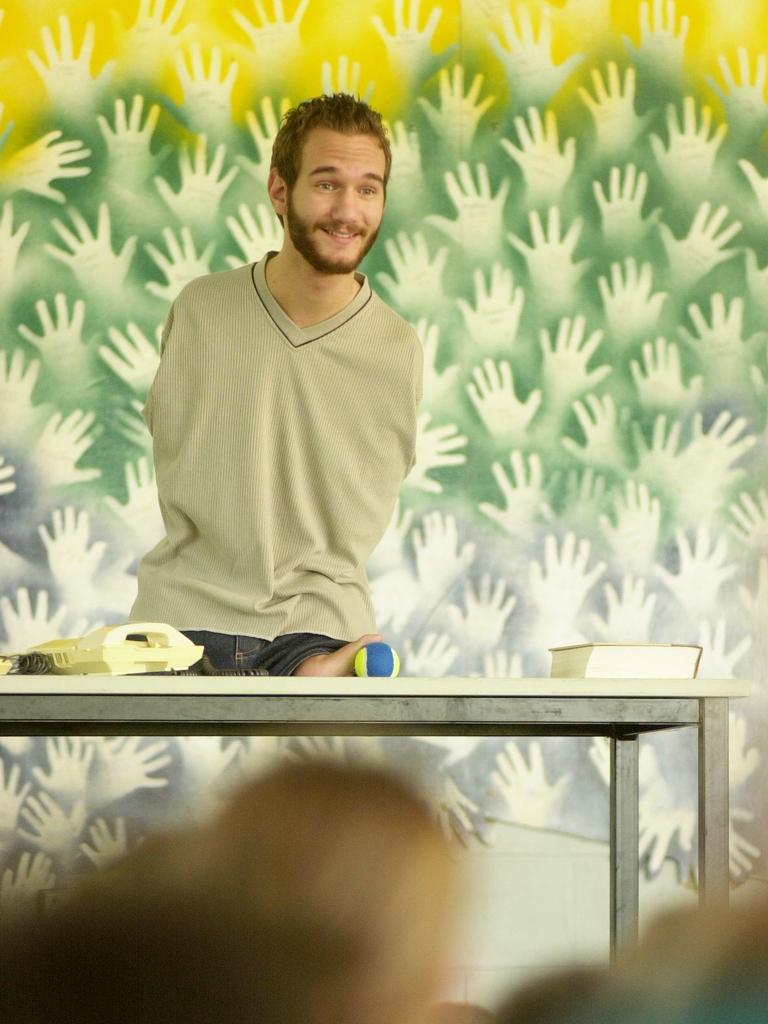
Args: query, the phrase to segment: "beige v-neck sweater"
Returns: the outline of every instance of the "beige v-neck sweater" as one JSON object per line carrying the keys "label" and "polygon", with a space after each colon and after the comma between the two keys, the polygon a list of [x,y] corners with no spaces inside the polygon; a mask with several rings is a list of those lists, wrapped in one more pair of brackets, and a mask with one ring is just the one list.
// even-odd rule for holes
{"label": "beige v-neck sweater", "polygon": [[364,564],[388,526],[402,481],[415,463],[416,419],[422,388],[422,350],[414,329],[373,293],[363,274],[357,297],[334,317],[299,329],[276,303],[265,282],[267,257],[257,264],[199,278],[186,285],[173,304],[162,336],[160,365],[143,411],[153,440],[156,477],[166,536],[139,564],[138,597],[130,613],[131,621],[164,621],[180,629],[203,629],[272,639],[289,632],[316,632],[347,641],[377,630]]}

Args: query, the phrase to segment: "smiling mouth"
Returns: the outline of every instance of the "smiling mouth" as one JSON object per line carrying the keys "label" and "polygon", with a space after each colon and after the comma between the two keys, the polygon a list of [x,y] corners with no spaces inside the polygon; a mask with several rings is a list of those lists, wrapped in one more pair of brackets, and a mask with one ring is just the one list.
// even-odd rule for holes
{"label": "smiling mouth", "polygon": [[332,229],[323,228],[322,230],[332,238],[343,241],[349,241],[358,237],[358,232],[350,233],[344,233],[330,230]]}

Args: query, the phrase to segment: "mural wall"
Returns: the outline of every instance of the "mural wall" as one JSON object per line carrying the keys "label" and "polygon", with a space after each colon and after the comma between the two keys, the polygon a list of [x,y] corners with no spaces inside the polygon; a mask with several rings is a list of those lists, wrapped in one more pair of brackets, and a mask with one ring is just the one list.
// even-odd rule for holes
{"label": "mural wall", "polygon": [[[731,721],[731,876],[765,875],[768,822],[757,814],[766,784],[766,614],[768,610],[768,156],[765,145],[768,14],[760,0],[568,0],[564,3],[433,0],[236,0],[217,4],[196,0],[7,0],[0,26],[0,649],[11,651],[125,619],[134,597],[137,560],[161,535],[150,442],[139,412],[158,362],[159,331],[170,302],[190,278],[255,260],[281,244],[282,232],[265,198],[271,141],[285,106],[322,91],[350,91],[370,99],[388,120],[395,154],[382,237],[363,266],[379,293],[416,326],[425,348],[425,381],[417,457],[389,530],[368,566],[380,628],[401,652],[404,675],[546,676],[549,646],[587,639],[701,641],[705,677],[746,676],[757,681],[754,698],[734,705]],[[301,756],[309,748],[351,757],[362,740],[22,739],[0,740],[0,902],[8,913],[42,888],[106,861],[152,826],[206,812],[228,786],[272,756]],[[579,740],[389,740],[366,743],[367,752],[404,765],[432,789],[445,824],[469,842],[492,842],[494,819],[606,838],[608,745]],[[682,733],[642,742],[641,850],[649,874],[673,855],[684,881],[695,871],[694,741]]]}

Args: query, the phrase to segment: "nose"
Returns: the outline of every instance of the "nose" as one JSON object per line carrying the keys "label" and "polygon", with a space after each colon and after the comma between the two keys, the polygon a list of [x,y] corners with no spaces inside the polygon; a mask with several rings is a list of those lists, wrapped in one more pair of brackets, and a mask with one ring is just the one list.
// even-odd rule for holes
{"label": "nose", "polygon": [[337,194],[333,212],[336,217],[342,220],[355,222],[361,219],[361,201],[355,189],[351,187],[339,190]]}

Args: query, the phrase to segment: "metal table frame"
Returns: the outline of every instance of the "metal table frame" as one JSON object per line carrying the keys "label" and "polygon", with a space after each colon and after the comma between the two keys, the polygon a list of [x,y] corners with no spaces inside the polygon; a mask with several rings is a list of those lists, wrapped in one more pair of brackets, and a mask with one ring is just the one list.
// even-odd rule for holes
{"label": "metal table frame", "polygon": [[604,736],[610,738],[610,941],[613,960],[631,950],[637,941],[639,909],[638,864],[638,740],[642,733],[692,726],[698,732],[698,838],[700,901],[726,905],[729,891],[728,699],[749,695],[751,684],[742,680],[695,680],[471,679],[457,678],[389,680],[138,676],[114,678],[97,677],[17,676],[0,678],[0,735],[75,735],[302,734],[369,735]]}

